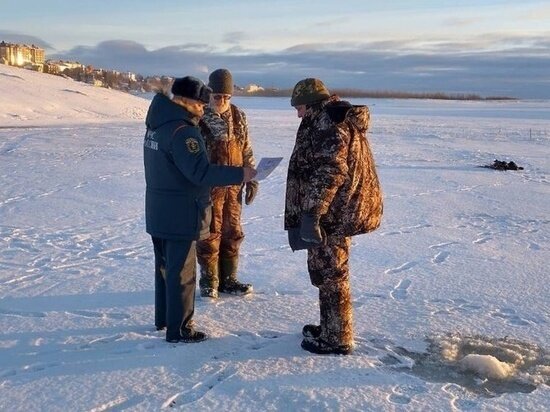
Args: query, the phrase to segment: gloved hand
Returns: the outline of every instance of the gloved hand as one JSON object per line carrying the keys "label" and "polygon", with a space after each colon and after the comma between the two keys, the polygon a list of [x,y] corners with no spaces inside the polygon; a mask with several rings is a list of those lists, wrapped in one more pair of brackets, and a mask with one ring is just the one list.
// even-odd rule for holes
{"label": "gloved hand", "polygon": [[245,204],[248,205],[252,203],[258,191],[259,183],[253,180],[246,183],[245,196]]}
{"label": "gloved hand", "polygon": [[310,213],[303,213],[301,217],[300,238],[305,241],[316,244],[324,243],[325,239],[325,235],[319,223],[320,219],[320,216]]}
{"label": "gloved hand", "polygon": [[300,227],[295,227],[297,228],[292,228],[288,229],[288,238],[290,247],[293,251],[302,250],[313,248],[319,246],[319,244],[304,241],[300,235]]}

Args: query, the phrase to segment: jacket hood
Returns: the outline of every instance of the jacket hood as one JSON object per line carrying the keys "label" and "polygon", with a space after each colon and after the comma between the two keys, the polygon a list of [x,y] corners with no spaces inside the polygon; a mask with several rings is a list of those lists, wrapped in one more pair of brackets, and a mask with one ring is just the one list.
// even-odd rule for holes
{"label": "jacket hood", "polygon": [[145,123],[148,129],[154,130],[169,122],[178,121],[183,121],[196,126],[198,123],[198,119],[194,117],[183,107],[173,102],[169,97],[162,93],[157,93],[154,97],[148,110]]}
{"label": "jacket hood", "polygon": [[345,120],[348,120],[362,132],[365,132],[368,128],[370,117],[369,108],[366,106],[353,105],[346,101],[332,101],[327,103],[325,108],[331,120],[337,124],[341,123]]}

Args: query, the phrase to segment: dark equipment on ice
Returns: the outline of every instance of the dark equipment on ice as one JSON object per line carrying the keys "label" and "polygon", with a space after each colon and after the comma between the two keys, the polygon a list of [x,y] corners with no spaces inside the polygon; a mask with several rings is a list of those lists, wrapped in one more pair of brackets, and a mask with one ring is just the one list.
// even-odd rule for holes
{"label": "dark equipment on ice", "polygon": [[495,159],[495,160],[492,165],[487,165],[481,166],[481,167],[504,171],[509,170],[524,170],[524,168],[517,165],[515,162],[511,161],[510,162],[502,161]]}

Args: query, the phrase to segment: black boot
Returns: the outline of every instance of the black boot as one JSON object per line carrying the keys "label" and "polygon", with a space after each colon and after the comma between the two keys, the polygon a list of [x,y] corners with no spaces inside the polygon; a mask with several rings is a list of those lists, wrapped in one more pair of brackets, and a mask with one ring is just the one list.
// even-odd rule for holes
{"label": "black boot", "polygon": [[330,354],[347,355],[353,353],[353,345],[339,345],[335,346],[331,345],[323,340],[319,338],[306,338],[302,340],[301,347],[305,350],[317,354]]}
{"label": "black boot", "polygon": [[182,342],[189,343],[194,343],[203,341],[207,339],[208,339],[208,335],[206,333],[192,329],[186,331],[182,331],[182,336],[180,341]]}
{"label": "black boot", "polygon": [[219,271],[217,262],[209,263],[210,264],[200,266],[200,278],[199,282],[200,290],[201,297],[205,297],[215,299],[219,298],[218,297]]}
{"label": "black boot", "polygon": [[253,289],[252,285],[247,283],[242,283],[237,280],[237,275],[238,257],[233,257],[231,258],[220,258],[220,282],[218,290],[223,293],[238,295],[246,295],[252,293]]}
{"label": "black boot", "polygon": [[167,336],[166,341],[170,343],[194,343],[203,341],[209,338],[206,333],[196,330],[192,328],[186,328],[181,330],[179,336]]}
{"label": "black boot", "polygon": [[321,325],[305,324],[302,330],[302,335],[307,338],[319,338],[321,334]]}

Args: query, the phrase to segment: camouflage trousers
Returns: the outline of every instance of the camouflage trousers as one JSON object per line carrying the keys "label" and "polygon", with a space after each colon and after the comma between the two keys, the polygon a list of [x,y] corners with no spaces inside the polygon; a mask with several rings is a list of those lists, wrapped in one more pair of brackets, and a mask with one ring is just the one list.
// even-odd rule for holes
{"label": "camouflage trousers", "polygon": [[307,262],[311,283],[319,289],[321,339],[334,346],[353,344],[353,311],[351,297],[349,267],[349,252],[351,241],[351,237],[330,236],[326,239],[328,244],[309,249]]}
{"label": "camouflage trousers", "polygon": [[[241,226],[242,196],[242,186],[236,185],[237,186],[216,187],[211,190],[212,204],[212,218],[210,228],[210,236],[206,239],[197,241],[197,259],[201,268],[199,282],[201,287],[217,289],[220,282],[224,282],[225,279],[220,279],[220,264],[222,259],[226,260],[230,260],[235,263],[234,271],[236,271],[236,264],[239,253],[240,246],[244,238]],[[224,275],[230,276],[234,273]]]}
{"label": "camouflage trousers", "polygon": [[232,258],[238,256],[240,245],[244,238],[241,226],[242,196],[242,191],[241,186],[237,186],[217,187],[213,188],[211,193],[212,201],[212,218],[209,238],[197,242],[197,255],[198,261],[201,266],[217,262],[220,256],[224,258]]}

